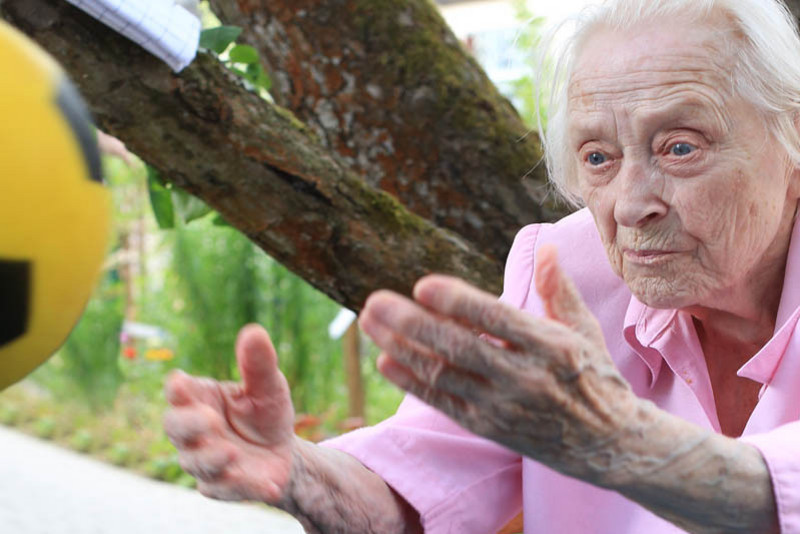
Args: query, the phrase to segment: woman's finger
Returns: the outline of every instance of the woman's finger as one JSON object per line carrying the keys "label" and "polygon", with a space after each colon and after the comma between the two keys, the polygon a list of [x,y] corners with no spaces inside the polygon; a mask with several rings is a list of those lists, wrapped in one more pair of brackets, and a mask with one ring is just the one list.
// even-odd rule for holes
{"label": "woman's finger", "polygon": [[534,276],[536,289],[544,305],[545,311],[548,317],[574,329],[596,343],[603,343],[602,332],[596,319],[586,305],[577,289],[558,263],[555,245],[549,244],[541,247],[537,255]]}
{"label": "woman's finger", "polygon": [[432,387],[420,380],[407,368],[395,360],[389,354],[383,353],[379,357],[377,363],[378,370],[390,381],[400,388],[444,413],[454,420],[459,422],[464,421],[468,414],[472,413],[471,404],[464,399],[460,397]]}
{"label": "woman's finger", "polygon": [[454,319],[491,336],[507,342],[514,347],[526,347],[533,340],[540,341],[536,336],[537,327],[528,315],[499,301],[496,296],[476,288],[457,278],[443,275],[429,275],[419,280],[414,289],[414,297],[418,303],[437,314]]}
{"label": "woman's finger", "polygon": [[237,363],[239,368],[245,394],[253,398],[261,399],[270,395],[282,387],[280,375],[277,363],[277,353],[266,330],[258,324],[249,324],[242,328],[237,336],[236,349]]}
{"label": "woman's finger", "polygon": [[223,477],[226,470],[234,460],[235,456],[235,451],[231,446],[221,441],[214,441],[196,449],[190,450],[182,450],[179,456],[179,464],[183,470],[200,480],[208,482],[216,481]]}
{"label": "woman's finger", "polygon": [[205,405],[198,406],[174,408],[165,414],[163,424],[165,431],[170,441],[178,448],[189,448],[198,444],[205,436],[222,434],[223,426],[222,416],[210,407]]}
{"label": "woman's finger", "polygon": [[220,384],[215,380],[208,378],[192,376],[180,370],[174,370],[168,376],[165,385],[165,395],[168,403],[175,407],[186,406],[193,404],[204,404],[217,407],[221,407]]}
{"label": "woman's finger", "polygon": [[569,351],[576,341],[577,333],[587,338],[602,352],[605,348],[605,342],[597,321],[585,305],[574,285],[556,263],[555,249],[547,250],[543,254],[544,260],[537,264],[537,269],[541,266],[541,273],[537,271],[537,278],[544,303],[548,311],[548,317],[533,317],[522,311],[495,300],[492,295],[473,287],[459,279],[441,275],[430,275],[419,281],[414,292],[418,302],[436,313],[471,325],[489,335],[487,340],[500,339],[493,343],[526,355],[529,360],[543,366],[562,362],[564,351]]}
{"label": "woman's finger", "polygon": [[208,498],[224,501],[238,501],[248,498],[238,485],[227,483],[227,480],[205,481],[199,479],[197,483],[197,491]]}
{"label": "woman's finger", "polygon": [[[501,349],[482,339],[466,327],[455,322],[435,315],[402,296],[388,291],[378,291],[369,297],[362,312],[360,323],[362,328],[382,348],[387,351],[408,349],[407,344],[410,343],[438,356],[448,364],[467,371],[490,378],[494,375],[496,362],[502,359]],[[405,338],[408,343],[401,347],[397,345],[399,338]],[[430,369],[420,369],[424,375]]]}
{"label": "woman's finger", "polygon": [[374,323],[370,328],[370,334],[381,349],[396,362],[400,364],[420,382],[432,388],[469,400],[474,400],[482,395],[486,395],[487,381],[483,376],[474,374],[449,363],[444,359],[426,348],[416,343],[396,334],[380,323]]}

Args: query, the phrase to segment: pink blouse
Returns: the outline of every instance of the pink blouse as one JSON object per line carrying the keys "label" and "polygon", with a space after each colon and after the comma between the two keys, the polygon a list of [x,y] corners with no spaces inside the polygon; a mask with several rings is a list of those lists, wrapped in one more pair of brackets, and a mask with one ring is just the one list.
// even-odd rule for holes
{"label": "pink blouse", "polygon": [[[325,443],[350,454],[379,475],[419,511],[426,533],[490,534],[497,531],[524,508],[525,533],[596,534],[671,534],[683,531],[613,491],[604,490],[560,474],[489,441],[473,435],[412,396],[407,396],[394,416],[376,426],[355,431]],[[650,309],[635,299],[622,280],[612,273],[590,213],[584,209],[554,224],[538,224],[525,227],[518,233],[507,261],[503,301],[537,316],[543,313],[533,283],[534,255],[543,243],[554,243],[558,246],[560,262],[580,290],[588,306],[600,321],[610,353],[635,392],[667,411],[710,430],[720,432],[709,375],[691,318],[683,311]],[[795,224],[774,336],[737,374],[763,384],[758,402],[740,439],[759,448],[771,473],[783,534],[800,534],[800,335],[796,335],[800,313],[800,224]]]}

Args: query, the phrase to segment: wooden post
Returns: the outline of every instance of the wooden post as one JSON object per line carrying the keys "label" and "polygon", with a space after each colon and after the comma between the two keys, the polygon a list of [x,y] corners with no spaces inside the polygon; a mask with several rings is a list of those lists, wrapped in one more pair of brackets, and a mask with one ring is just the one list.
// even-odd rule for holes
{"label": "wooden post", "polygon": [[346,379],[349,396],[349,416],[351,419],[358,418],[362,420],[362,426],[365,419],[365,394],[360,363],[360,349],[359,330],[357,321],[353,321],[345,333],[343,339],[343,348]]}

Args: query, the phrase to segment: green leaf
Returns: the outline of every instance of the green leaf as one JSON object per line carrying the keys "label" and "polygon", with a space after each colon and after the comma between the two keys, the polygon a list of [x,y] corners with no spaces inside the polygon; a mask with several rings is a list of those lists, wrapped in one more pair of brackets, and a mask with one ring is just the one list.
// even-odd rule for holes
{"label": "green leaf", "polygon": [[212,223],[214,226],[225,227],[232,227],[232,225],[222,217],[220,213],[215,213],[215,214],[212,219]]}
{"label": "green leaf", "polygon": [[248,79],[255,85],[268,91],[271,86],[271,80],[270,78],[260,63],[256,63],[248,65],[247,70]]}
{"label": "green leaf", "polygon": [[251,46],[247,45],[236,45],[231,50],[229,54],[230,60],[237,63],[251,64],[255,64],[258,62],[259,58],[257,50]]}
{"label": "green leaf", "polygon": [[240,68],[238,67],[232,66],[228,68],[236,74],[246,80],[251,81],[251,78],[247,72],[247,71]]}
{"label": "green leaf", "polygon": [[147,164],[148,189],[150,201],[156,221],[160,229],[170,229],[174,228],[174,211],[171,192],[165,186],[157,170]]}
{"label": "green leaf", "polygon": [[177,188],[172,190],[175,209],[178,215],[184,223],[189,223],[210,213],[212,209],[200,199],[191,195],[185,191]]}
{"label": "green leaf", "polygon": [[218,54],[222,54],[228,47],[232,43],[237,39],[242,32],[242,28],[235,26],[219,26],[214,28],[210,28],[202,31],[200,37],[200,47],[216,52]]}

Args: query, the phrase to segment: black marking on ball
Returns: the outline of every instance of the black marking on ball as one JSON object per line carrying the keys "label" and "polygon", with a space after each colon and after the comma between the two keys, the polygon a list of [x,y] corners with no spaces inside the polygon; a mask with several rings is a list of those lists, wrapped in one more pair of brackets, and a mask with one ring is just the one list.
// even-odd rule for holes
{"label": "black marking on ball", "polygon": [[67,78],[63,78],[59,88],[57,103],[79,141],[90,174],[90,178],[100,183],[103,181],[102,166],[96,135],[92,128],[92,120],[83,100],[73,85]]}
{"label": "black marking on ball", "polygon": [[18,338],[24,334],[28,327],[30,311],[31,285],[32,270],[30,262],[18,261],[12,261],[0,259],[0,347]]}

